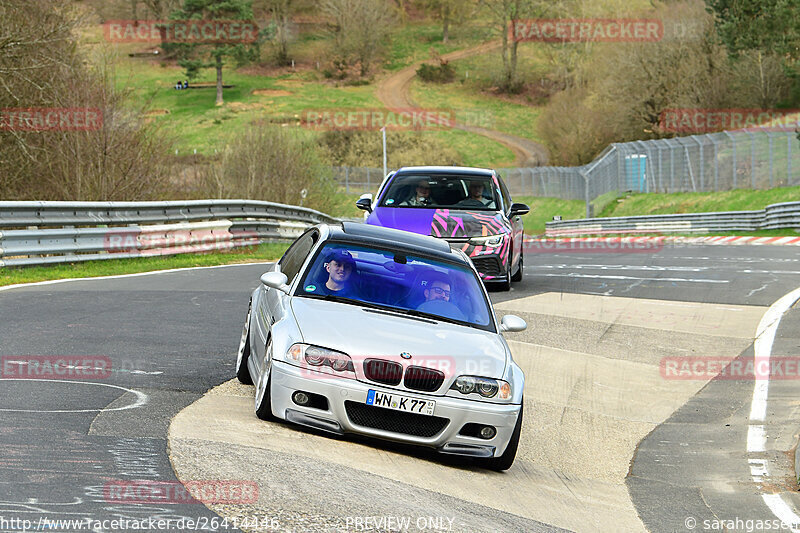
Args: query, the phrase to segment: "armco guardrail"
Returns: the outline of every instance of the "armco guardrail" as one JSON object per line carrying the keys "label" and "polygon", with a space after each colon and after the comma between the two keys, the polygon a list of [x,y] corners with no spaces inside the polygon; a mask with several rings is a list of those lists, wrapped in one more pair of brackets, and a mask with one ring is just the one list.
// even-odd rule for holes
{"label": "armco guardrail", "polygon": [[546,222],[546,233],[548,237],[601,234],[652,233],[698,233],[740,231],[751,231],[769,229],[800,228],[800,201],[769,205],[764,210],[752,211],[722,212],[619,217],[599,218]]}
{"label": "armco guardrail", "polygon": [[292,240],[310,225],[323,222],[335,223],[337,219],[311,209],[268,202],[244,200],[198,200],[194,201],[138,202],[0,202],[0,267],[191,253],[248,246],[271,240]]}

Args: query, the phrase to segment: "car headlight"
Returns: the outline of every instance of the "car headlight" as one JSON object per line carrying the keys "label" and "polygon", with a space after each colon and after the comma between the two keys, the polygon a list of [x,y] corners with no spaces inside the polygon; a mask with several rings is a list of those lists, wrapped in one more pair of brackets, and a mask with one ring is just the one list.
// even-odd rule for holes
{"label": "car headlight", "polygon": [[479,237],[474,237],[469,240],[469,243],[476,246],[497,247],[502,245],[504,238],[507,234],[498,234],[496,235],[483,236]]}
{"label": "car headlight", "polygon": [[352,360],[347,354],[340,352],[317,346],[297,343],[291,346],[287,351],[286,356],[286,360],[291,363],[303,366],[307,365],[312,368],[317,368],[321,370],[326,366],[337,372],[355,372]]}
{"label": "car headlight", "polygon": [[481,377],[469,376],[459,376],[454,382],[451,388],[465,395],[476,393],[485,398],[492,398],[496,397],[501,400],[509,400],[511,397],[511,388],[510,384],[502,380]]}

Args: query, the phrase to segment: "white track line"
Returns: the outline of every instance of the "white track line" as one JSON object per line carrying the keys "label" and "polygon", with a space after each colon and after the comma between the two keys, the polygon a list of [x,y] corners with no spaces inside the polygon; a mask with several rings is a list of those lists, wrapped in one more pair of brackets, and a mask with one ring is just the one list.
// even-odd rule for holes
{"label": "white track line", "polygon": [[[800,297],[800,287],[781,298],[771,306],[763,316],[759,324],[754,345],[754,367],[758,368],[758,362],[766,361],[766,368],[770,369],[769,362],[775,337],[782,317]],[[752,424],[748,427],[747,440],[747,453],[761,453],[766,451],[766,435],[763,423],[766,417],[769,385],[769,373],[762,375],[756,372],[749,419]],[[773,514],[796,533],[800,533],[800,518],[779,494],[771,494],[761,493],[762,498]],[[759,484],[769,477],[768,464],[767,460],[750,458],[749,462],[753,481]]]}
{"label": "white track line", "polygon": [[112,411],[120,411],[134,409],[141,407],[148,403],[148,396],[142,392],[124,387],[110,384],[84,381],[40,379],[2,378],[0,381],[41,382],[51,384],[55,383],[60,384],[65,383],[105,387],[117,389],[133,394],[136,398],[134,402],[121,407],[108,408],[71,410],[67,409],[61,410],[36,410],[5,408],[0,408],[0,412],[40,413],[82,413]]}
{"label": "white track line", "polygon": [[50,280],[10,285],[4,286],[0,286],[0,291],[36,286],[56,284],[71,282],[82,281],[104,280],[117,279],[178,272],[196,270],[200,270],[217,268],[238,267],[254,265],[269,265],[275,263],[275,261],[268,262],[238,263],[221,265],[194,267],[189,267],[150,271],[127,274],[104,276],[77,278],[73,278]]}
{"label": "white track line", "polygon": [[644,277],[623,276],[605,275],[595,275],[570,273],[568,274],[534,274],[539,276],[546,277],[573,278],[605,279],[620,280],[639,280],[646,281],[669,282],[711,283],[712,284],[726,284],[730,282],[729,280],[696,279],[686,278],[666,278]]}

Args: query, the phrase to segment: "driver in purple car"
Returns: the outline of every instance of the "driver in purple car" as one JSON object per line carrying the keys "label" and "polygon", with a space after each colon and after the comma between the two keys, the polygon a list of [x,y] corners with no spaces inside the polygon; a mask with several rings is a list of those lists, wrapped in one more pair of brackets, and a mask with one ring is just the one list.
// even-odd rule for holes
{"label": "driver in purple car", "polygon": [[483,196],[484,190],[484,183],[479,180],[471,180],[468,185],[469,196],[456,204],[456,206],[463,207],[484,207],[492,202]]}

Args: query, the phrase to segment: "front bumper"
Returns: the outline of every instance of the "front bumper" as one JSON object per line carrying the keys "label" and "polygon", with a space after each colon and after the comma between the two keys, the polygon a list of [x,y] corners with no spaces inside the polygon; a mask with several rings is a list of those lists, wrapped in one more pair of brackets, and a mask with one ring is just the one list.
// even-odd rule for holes
{"label": "front bumper", "polygon": [[500,246],[496,247],[477,246],[469,243],[469,239],[463,238],[446,239],[452,248],[461,250],[471,259],[482,281],[502,281],[506,279],[510,267],[508,237],[505,237],[504,241]]}
{"label": "front bumper", "polygon": [[[512,435],[521,405],[507,404],[494,404],[442,396],[433,396],[384,387],[378,384],[366,383],[351,379],[334,377],[291,365],[281,361],[273,360],[271,398],[273,414],[288,421],[336,433],[354,433],[389,440],[434,448],[443,453],[489,457],[502,455]],[[352,415],[356,407],[360,414],[367,410],[373,416],[379,416],[383,409],[365,405],[369,389],[419,399],[434,400],[436,404],[433,416],[444,419],[443,428],[431,436],[418,436],[404,430],[403,424],[396,424],[394,431],[355,423],[348,413],[347,401]],[[323,396],[327,399],[328,408],[324,409],[300,406],[291,399],[296,390]],[[497,433],[491,440],[459,434],[463,427],[469,423],[493,426]]]}

